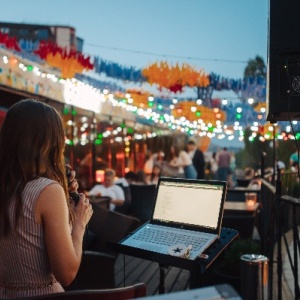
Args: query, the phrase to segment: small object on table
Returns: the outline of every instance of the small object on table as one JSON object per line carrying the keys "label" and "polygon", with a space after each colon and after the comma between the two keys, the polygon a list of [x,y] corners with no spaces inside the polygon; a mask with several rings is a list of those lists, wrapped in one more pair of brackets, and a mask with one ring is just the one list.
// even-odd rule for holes
{"label": "small object on table", "polygon": [[179,257],[186,258],[188,259],[190,256],[190,250],[192,249],[192,245],[190,245],[187,247],[183,244],[175,244],[177,245],[170,246],[168,250],[168,253],[173,256]]}
{"label": "small object on table", "polygon": [[256,204],[257,200],[257,194],[255,193],[245,193],[246,204],[248,207],[252,207]]}

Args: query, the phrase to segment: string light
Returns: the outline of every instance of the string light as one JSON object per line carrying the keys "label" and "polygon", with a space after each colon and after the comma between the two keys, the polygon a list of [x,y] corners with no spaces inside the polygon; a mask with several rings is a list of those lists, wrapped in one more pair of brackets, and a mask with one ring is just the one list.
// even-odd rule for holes
{"label": "string light", "polygon": [[[103,89],[102,92],[94,87],[84,83],[74,78],[67,80],[62,79],[53,73],[43,71],[37,66],[30,64],[26,65],[26,64],[13,57],[14,62],[19,68],[25,72],[32,72],[32,76],[40,77],[58,84],[66,85],[67,84],[77,93],[79,88],[82,89],[89,88],[98,98],[98,102],[104,103],[108,101],[112,103],[113,106],[117,106],[154,122],[172,130],[178,130],[193,135],[198,135],[200,136],[204,134],[211,137],[225,138],[226,136],[230,141],[235,138],[231,130],[227,130],[227,125],[220,122],[214,126],[211,124],[205,124],[201,118],[200,120],[201,111],[197,110],[196,106],[192,106],[191,110],[198,117],[198,121],[190,121],[185,118],[176,119],[171,115],[163,112],[164,108],[163,104],[157,104],[156,108],[158,112],[153,111],[154,101],[155,100],[153,96],[149,96],[148,101],[148,107],[142,108],[132,105],[133,101],[130,94],[126,94],[124,99],[116,100],[114,94],[107,89]],[[238,139],[242,140],[244,134],[238,122],[234,125],[235,130],[239,130],[238,135],[239,135]],[[242,118],[243,107],[239,107],[236,109],[238,121]],[[109,131],[103,133],[101,139],[97,138],[97,143],[102,143],[102,138],[110,136],[112,133]],[[174,98],[168,108],[172,110],[178,102],[178,98]],[[5,55],[1,58],[4,64],[8,64],[11,59]],[[266,111],[265,107],[260,107],[261,114],[256,115],[259,118],[263,118],[262,114]],[[202,99],[196,99],[196,105],[201,106],[203,102]],[[264,134],[263,139],[268,139],[272,138],[271,134]],[[251,128],[252,129],[258,130],[258,124],[256,121]],[[84,135],[82,137],[81,143],[85,143],[88,141]],[[220,118],[219,110],[215,108],[216,117]],[[227,99],[222,99],[222,104],[227,106]],[[254,99],[250,98],[247,103],[251,104],[254,103]],[[72,144],[74,141],[66,140],[66,144]],[[77,115],[75,110],[70,113]],[[286,132],[290,132],[290,128],[287,128]],[[289,138],[293,139],[293,136],[289,134]],[[293,124],[297,124],[297,121],[293,121]],[[256,137],[256,135],[252,135],[252,139]],[[115,135],[120,131],[116,130]],[[216,132],[221,133],[216,136]],[[73,124],[69,123],[67,124],[71,126]],[[123,100],[127,99],[127,103]],[[84,132],[85,126],[82,128]]]}

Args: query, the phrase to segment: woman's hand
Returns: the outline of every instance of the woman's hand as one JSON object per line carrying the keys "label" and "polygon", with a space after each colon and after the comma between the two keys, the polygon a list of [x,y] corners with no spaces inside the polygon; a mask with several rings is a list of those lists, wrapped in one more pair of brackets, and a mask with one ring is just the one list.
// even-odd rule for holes
{"label": "woman's hand", "polygon": [[93,213],[92,205],[90,203],[88,198],[86,198],[84,194],[80,193],[80,199],[77,206],[74,209],[75,216],[74,227],[76,223],[77,224],[80,224],[85,228],[89,221]]}
{"label": "woman's hand", "polygon": [[78,182],[75,178],[76,172],[73,170],[72,169],[70,165],[66,165],[66,169],[68,169],[70,173],[69,174],[67,177],[68,183],[68,188],[69,192],[76,192],[76,194],[79,186]]}

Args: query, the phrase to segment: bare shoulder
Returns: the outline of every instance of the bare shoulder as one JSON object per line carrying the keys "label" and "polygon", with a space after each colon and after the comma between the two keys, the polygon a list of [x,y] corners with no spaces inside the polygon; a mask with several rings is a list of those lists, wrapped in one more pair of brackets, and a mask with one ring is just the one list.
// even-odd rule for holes
{"label": "bare shoulder", "polygon": [[65,195],[63,188],[57,183],[53,183],[53,184],[48,185],[40,194],[37,200],[35,208],[35,217],[37,222],[41,224],[42,218],[42,216],[55,214],[56,215],[61,213],[65,213],[67,209],[67,207]]}

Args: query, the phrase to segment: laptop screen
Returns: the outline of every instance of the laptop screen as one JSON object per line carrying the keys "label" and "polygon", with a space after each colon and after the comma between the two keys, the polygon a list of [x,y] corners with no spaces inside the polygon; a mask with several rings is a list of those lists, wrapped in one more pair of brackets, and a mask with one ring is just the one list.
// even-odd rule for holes
{"label": "laptop screen", "polygon": [[203,227],[214,230],[219,228],[220,224],[219,220],[223,214],[223,205],[225,196],[226,186],[226,182],[210,181],[192,180],[161,178],[159,182],[156,197],[156,201],[152,219],[153,221],[178,223],[187,225]]}

